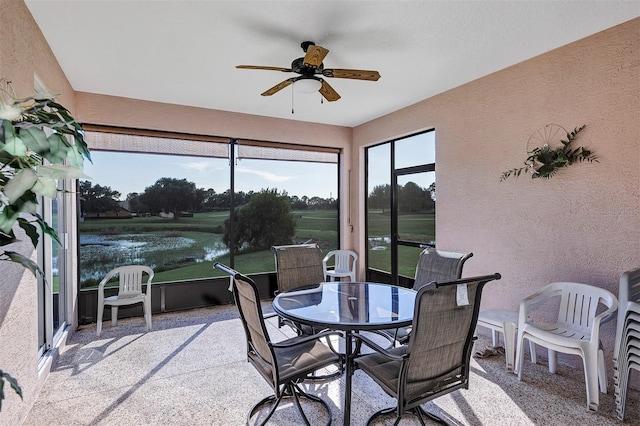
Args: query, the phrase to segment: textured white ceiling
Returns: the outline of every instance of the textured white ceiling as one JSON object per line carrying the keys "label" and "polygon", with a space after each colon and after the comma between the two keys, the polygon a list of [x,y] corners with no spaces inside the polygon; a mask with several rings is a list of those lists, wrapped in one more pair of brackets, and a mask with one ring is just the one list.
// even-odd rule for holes
{"label": "textured white ceiling", "polygon": [[[639,16],[640,0],[626,1],[325,1],[237,1],[25,0],[69,80],[75,90],[267,116],[347,126],[355,126],[506,67]],[[299,43],[310,40],[330,50],[324,62],[326,68],[348,68],[380,71],[381,78],[376,82],[332,78],[326,79],[343,98],[337,101],[320,103],[320,95],[294,94],[295,114],[291,114],[293,88],[287,88],[268,98],[259,94],[285,79],[297,75],[273,71],[239,70],[234,65],[243,64],[289,67],[293,59],[304,55]]]}

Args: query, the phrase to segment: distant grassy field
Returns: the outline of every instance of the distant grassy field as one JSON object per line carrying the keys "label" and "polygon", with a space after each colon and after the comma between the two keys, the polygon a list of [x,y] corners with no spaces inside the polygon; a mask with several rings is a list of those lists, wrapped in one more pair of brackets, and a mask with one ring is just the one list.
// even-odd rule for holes
{"label": "distant grassy field", "polygon": [[[135,234],[137,239],[144,239],[145,234],[156,239],[170,239],[179,236],[188,238],[194,242],[192,246],[145,252],[147,263],[156,265],[154,282],[168,282],[224,275],[213,267],[214,261],[229,264],[229,254],[223,254],[203,261],[209,246],[220,243],[223,222],[228,216],[228,212],[195,213],[194,216],[171,220],[155,217],[124,219],[87,220],[80,224],[81,235],[93,234],[114,238]],[[297,220],[296,241],[312,240],[320,243],[324,252],[338,247],[338,226],[337,211],[321,211],[294,211]],[[386,237],[388,241],[381,239],[369,245],[369,265],[377,269],[390,271],[391,260],[388,239],[390,235],[390,216],[379,211],[369,213],[369,233],[371,237]],[[409,240],[427,242],[435,240],[435,219],[433,214],[399,216],[399,229],[401,238]],[[235,255],[235,267],[245,273],[255,273],[275,270],[274,258],[270,249],[258,252],[244,253]],[[81,270],[101,267],[107,270],[124,262],[124,258],[117,258],[118,251],[107,247],[81,264]],[[400,251],[399,274],[412,277],[415,272],[415,267],[420,249],[403,247]],[[97,285],[98,278],[83,280],[82,287]],[[378,250],[372,250],[373,246],[378,246]],[[366,259],[361,255],[362,262]]]}
{"label": "distant grassy field", "polygon": [[176,220],[171,220],[158,217],[136,217],[129,219],[96,219],[86,220],[80,224],[80,233],[129,233],[146,232],[158,230],[167,231],[171,230],[182,231],[193,231],[210,232],[218,227],[222,227],[225,219],[228,219],[228,212],[213,212],[209,213],[200,213],[196,214],[192,217],[183,217]]}
{"label": "distant grassy field", "polygon": [[[369,233],[370,241],[368,254],[369,267],[389,272],[391,268],[391,251],[390,247],[391,227],[391,220],[390,215],[379,210],[371,210],[368,216]],[[399,215],[398,220],[398,230],[399,238],[408,241],[427,243],[435,240],[435,213],[415,214]],[[412,247],[400,246],[398,257],[399,274],[408,277],[414,277],[417,260],[422,249]]]}
{"label": "distant grassy field", "polygon": [[[84,257],[81,249],[81,272],[83,276],[81,287],[85,288],[97,285],[99,278],[110,269],[128,260],[132,256],[143,256],[146,264],[153,264],[156,274],[153,282],[177,281],[223,275],[217,270],[213,269],[213,262],[229,263],[228,253],[211,257],[212,246],[216,248],[213,252],[220,251],[224,219],[228,218],[228,212],[196,213],[194,216],[170,220],[157,217],[141,217],[129,219],[103,219],[87,220],[80,224],[80,233],[85,236],[94,235],[100,237],[100,243],[85,247]],[[293,211],[297,219],[296,241],[312,240],[321,244],[325,251],[337,248],[338,236],[338,226],[337,211],[318,210],[320,211]],[[274,256],[269,249],[258,252],[235,254],[235,267],[246,273],[270,271],[275,270]],[[187,247],[179,246],[164,249],[158,241],[170,242],[180,237],[187,238],[194,243]],[[123,252],[117,242],[118,239],[135,241],[141,248],[137,251]],[[148,249],[153,243],[161,246],[156,250]]]}

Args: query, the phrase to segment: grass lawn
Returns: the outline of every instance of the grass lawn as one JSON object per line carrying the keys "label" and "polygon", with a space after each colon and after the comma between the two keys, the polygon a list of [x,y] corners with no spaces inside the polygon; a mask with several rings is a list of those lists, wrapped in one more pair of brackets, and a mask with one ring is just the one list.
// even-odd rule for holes
{"label": "grass lawn", "polygon": [[[391,218],[388,212],[384,213],[379,210],[370,210],[368,216],[368,230],[370,239],[376,239],[370,241],[368,255],[369,267],[390,272],[391,268],[391,248],[390,244],[391,228]],[[407,214],[398,216],[398,231],[400,239],[413,242],[428,243],[435,240],[435,213],[425,214]],[[400,275],[414,278],[417,261],[422,248],[400,246],[398,251],[398,266]],[[379,249],[372,250],[373,246]]]}
{"label": "grass lawn", "polygon": [[[155,217],[141,217],[130,219],[111,219],[87,220],[80,224],[81,235],[93,234],[114,237],[136,234],[139,240],[144,233],[154,237],[163,236],[169,238],[178,236],[188,238],[193,241],[192,246],[144,252],[145,263],[156,265],[154,282],[170,282],[224,275],[212,267],[215,261],[230,265],[228,253],[202,261],[207,246],[220,242],[224,221],[228,216],[228,212],[211,212],[172,220]],[[296,241],[312,240],[320,243],[324,253],[338,247],[338,225],[337,210],[320,210],[316,211],[293,211],[297,219]],[[398,223],[401,238],[413,241],[429,242],[435,240],[435,219],[433,214],[401,215]],[[235,254],[235,268],[245,273],[275,271],[274,257],[270,250]],[[385,248],[383,250],[368,250],[369,266],[390,272],[391,258],[390,243],[381,240],[374,244]],[[369,237],[390,237],[390,218],[388,214],[380,212],[369,212]],[[421,249],[405,247],[401,247],[399,255],[399,266],[401,275],[413,277],[417,260]],[[108,257],[110,250],[106,249],[104,254],[87,261],[81,268],[92,268],[92,263],[103,266],[109,263]],[[123,260],[114,260],[114,268]],[[362,263],[366,259],[361,255]],[[85,284],[92,285],[88,280]]]}
{"label": "grass lawn", "polygon": [[[211,258],[206,257],[207,247],[214,245],[220,246],[224,221],[228,216],[228,212],[214,212],[212,213],[198,213],[191,217],[185,217],[173,220],[156,217],[138,217],[130,219],[105,219],[87,220],[80,224],[81,235],[98,235],[107,240],[106,246],[111,240],[126,239],[134,233],[136,242],[145,241],[145,234],[149,234],[148,243],[141,244],[143,254],[134,254],[144,258],[144,263],[154,265],[155,274],[154,282],[170,282],[224,275],[212,267],[215,260],[225,264],[230,264],[228,252]],[[325,252],[337,248],[338,238],[338,227],[337,210],[319,210],[317,211],[297,211],[293,212],[297,219],[296,240],[312,240],[319,243]],[[275,271],[274,255],[268,250],[236,254],[234,258],[236,268],[244,273]],[[120,246],[107,247],[80,264],[81,270],[108,266],[107,270],[122,263],[122,252],[117,259]],[[169,239],[183,237],[193,241],[192,246],[148,250],[152,240],[157,244],[158,239]],[[96,280],[86,279],[81,286],[85,288],[97,284]]]}

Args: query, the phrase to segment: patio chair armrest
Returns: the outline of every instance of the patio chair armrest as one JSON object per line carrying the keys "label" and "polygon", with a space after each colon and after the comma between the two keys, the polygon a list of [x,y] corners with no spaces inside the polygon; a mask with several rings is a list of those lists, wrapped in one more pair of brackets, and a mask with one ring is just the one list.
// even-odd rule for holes
{"label": "patio chair armrest", "polygon": [[535,309],[539,306],[543,304],[557,293],[560,292],[552,292],[544,288],[522,299],[519,306],[519,324],[525,324],[528,317],[529,312]]}
{"label": "patio chair armrest", "polygon": [[594,317],[594,322],[599,322],[597,323],[603,324],[617,317],[617,305],[616,307],[612,307],[602,312]]}
{"label": "patio chair armrest", "polygon": [[310,341],[317,340],[320,338],[329,336],[334,335],[342,337],[342,334],[336,331],[325,331],[315,334],[311,335],[307,335],[295,337],[284,341],[275,343],[271,343],[271,346],[275,348],[282,348],[293,347]]}
{"label": "patio chair armrest", "polygon": [[601,319],[601,324],[604,324],[612,320],[613,319],[617,318],[618,312],[617,312],[618,310],[617,309],[613,311],[608,313],[605,317]]}
{"label": "patio chair armrest", "polygon": [[407,356],[406,354],[400,355],[393,353],[377,344],[368,338],[359,334],[354,334],[354,338],[360,341],[375,351],[389,358],[389,359],[401,361],[405,360]]}
{"label": "patio chair armrest", "polygon": [[103,291],[106,284],[115,274],[113,270],[108,272],[106,276],[102,279],[98,285],[98,289],[99,291]]}
{"label": "patio chair armrest", "polygon": [[264,319],[269,319],[274,317],[278,317],[279,315],[277,313],[273,312],[265,314],[263,316]]}
{"label": "patio chair armrest", "polygon": [[614,318],[617,318],[617,313],[618,307],[616,302],[606,310],[595,316],[593,320],[593,324],[591,332],[591,341],[599,341],[599,330],[601,325],[609,321]]}

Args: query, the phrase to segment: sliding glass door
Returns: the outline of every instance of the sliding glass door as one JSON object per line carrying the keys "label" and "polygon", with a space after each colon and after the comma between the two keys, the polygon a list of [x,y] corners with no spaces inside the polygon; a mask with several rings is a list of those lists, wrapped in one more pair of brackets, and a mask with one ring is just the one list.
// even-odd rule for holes
{"label": "sliding glass door", "polygon": [[400,284],[414,277],[417,260],[420,253],[425,247],[435,246],[435,131],[429,131],[367,148],[366,153],[366,187],[368,195],[366,209],[366,235],[368,244],[367,259],[367,277],[375,275],[376,280],[386,279],[389,283]]}
{"label": "sliding glass door", "polygon": [[43,242],[39,245],[38,262],[45,276],[38,276],[38,301],[39,313],[38,317],[39,343],[39,355],[41,356],[52,347],[56,345],[61,334],[68,323],[68,307],[71,284],[68,279],[68,254],[69,238],[67,217],[70,210],[70,199],[72,195],[67,189],[71,183],[59,180],[57,197],[53,199],[43,198],[40,202],[40,213],[43,218],[55,231],[59,238],[60,244],[53,240],[47,235],[39,235]]}

